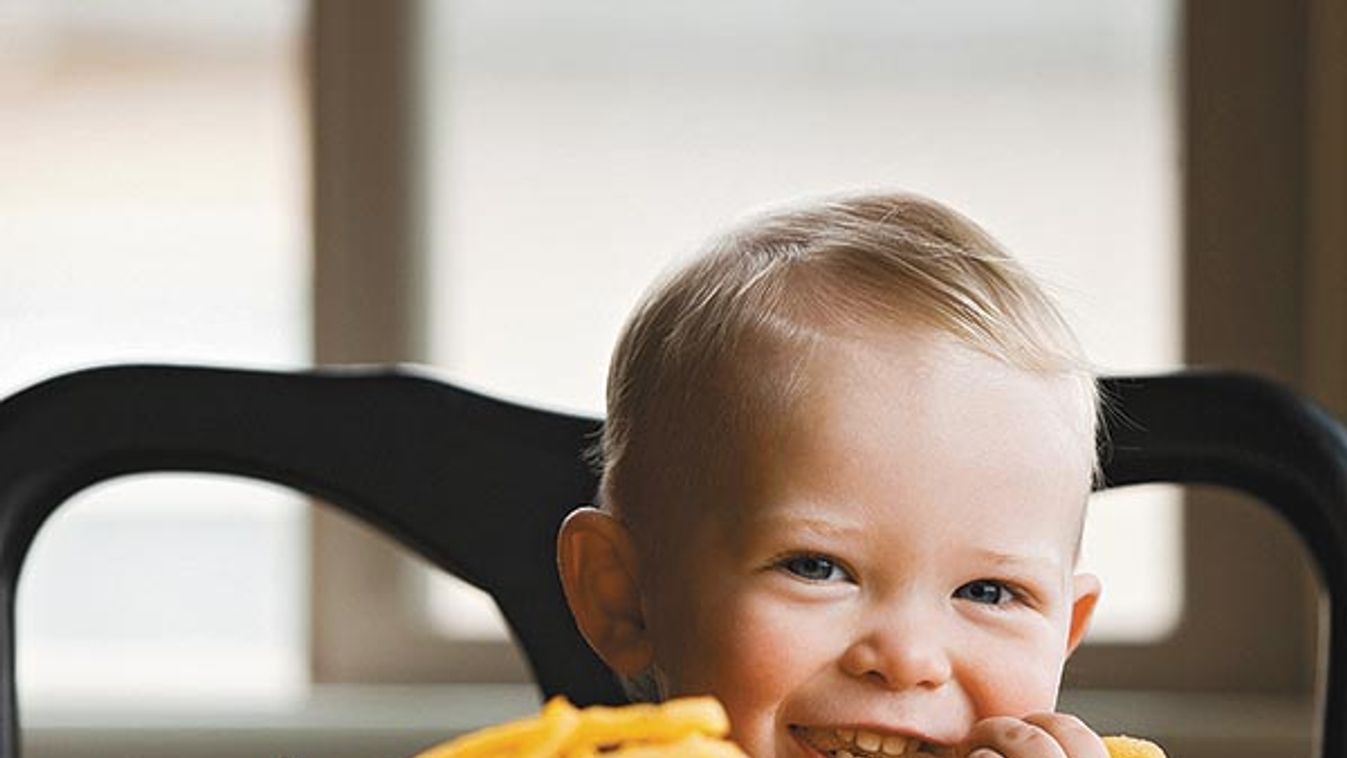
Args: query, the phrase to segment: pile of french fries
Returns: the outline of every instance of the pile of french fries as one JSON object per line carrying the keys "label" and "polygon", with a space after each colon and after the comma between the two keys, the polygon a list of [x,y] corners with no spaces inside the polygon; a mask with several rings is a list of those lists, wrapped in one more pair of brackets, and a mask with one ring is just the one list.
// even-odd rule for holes
{"label": "pile of french fries", "polygon": [[415,758],[595,758],[601,751],[604,758],[748,758],[737,746],[724,738],[730,728],[727,716],[719,701],[710,697],[679,698],[659,704],[637,704],[619,707],[593,706],[579,710],[562,697],[556,697],[548,701],[538,716],[485,728],[431,748]]}
{"label": "pile of french fries", "polygon": [[[722,705],[713,697],[678,698],[659,704],[636,704],[619,707],[593,706],[579,710],[560,696],[548,701],[539,715],[479,730],[430,748],[414,758],[598,758],[601,752],[603,758],[748,758],[743,751],[727,739],[730,724]],[[1111,758],[1167,758],[1162,750],[1149,741],[1123,736],[1103,737]]]}

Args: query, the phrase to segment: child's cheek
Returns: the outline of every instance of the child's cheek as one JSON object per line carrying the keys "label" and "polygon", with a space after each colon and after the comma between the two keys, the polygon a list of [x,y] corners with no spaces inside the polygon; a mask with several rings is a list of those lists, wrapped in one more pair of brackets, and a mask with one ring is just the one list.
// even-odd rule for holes
{"label": "child's cheek", "polygon": [[763,592],[747,591],[724,597],[724,601],[705,606],[695,635],[705,642],[703,660],[708,663],[704,673],[711,690],[725,702],[737,739],[750,739],[749,731],[765,739],[781,706],[826,662],[827,629],[800,607]]}
{"label": "child's cheek", "polygon": [[727,687],[737,690],[748,688],[755,682],[766,684],[779,674],[779,667],[771,664],[790,639],[789,629],[782,622],[787,620],[765,603],[754,603],[752,596],[727,593],[720,597],[707,597],[684,617],[684,626],[680,631],[685,643],[682,656],[682,671],[668,671],[672,678],[688,685]]}
{"label": "child's cheek", "polygon": [[784,691],[798,675],[798,656],[806,651],[808,644],[805,638],[809,621],[782,604],[751,596],[734,606],[731,613],[721,615],[715,622],[719,628],[714,636],[719,640],[723,667],[736,672],[736,684],[745,689],[763,693]]}
{"label": "child's cheek", "polygon": [[1055,710],[1062,660],[1060,654],[1049,644],[1010,644],[994,640],[984,642],[978,649],[979,655],[961,676],[961,685],[973,698],[977,715],[981,718],[996,716],[1022,717],[1029,714]]}
{"label": "child's cheek", "polygon": [[706,613],[700,616],[694,636],[705,642],[700,679],[707,690],[721,699],[730,715],[734,736],[752,755],[770,755],[775,752],[770,747],[777,736],[776,717],[784,703],[808,680],[826,658],[822,643],[826,641],[826,632],[799,610],[772,598],[749,592],[725,598],[725,602],[704,606]]}

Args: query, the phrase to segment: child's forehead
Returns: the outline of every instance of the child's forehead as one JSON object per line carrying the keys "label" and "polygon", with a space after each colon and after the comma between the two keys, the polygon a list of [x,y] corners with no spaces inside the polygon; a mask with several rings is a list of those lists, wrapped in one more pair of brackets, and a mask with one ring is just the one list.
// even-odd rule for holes
{"label": "child's forehead", "polygon": [[[880,324],[812,332],[807,339],[757,344],[740,356],[727,391],[737,396],[732,402],[748,405],[767,399],[783,400],[774,407],[759,406],[769,423],[794,414],[807,404],[817,413],[836,414],[874,402],[876,394],[898,402],[905,394],[922,393],[933,401],[943,388],[954,385],[970,391],[952,399],[959,405],[981,402],[983,411],[994,412],[997,405],[1021,405],[1028,401],[1089,434],[1093,445],[1094,400],[1086,390],[1092,378],[1068,372],[1045,372],[1021,367],[945,331],[920,325]],[[947,416],[948,423],[979,422],[965,413]],[[770,446],[771,438],[756,440]]]}
{"label": "child's forehead", "polygon": [[984,428],[996,428],[1007,433],[1008,454],[1014,455],[1014,432],[1032,435],[1046,427],[1066,427],[1071,458],[1093,467],[1095,403],[1088,389],[1090,378],[1061,372],[1052,374],[1019,368],[943,332],[927,328],[898,328],[891,326],[813,333],[805,340],[756,342],[735,357],[711,392],[690,397],[689,412],[674,424],[687,424],[691,433],[682,437],[698,459],[708,453],[733,469],[756,466],[777,456],[790,436],[813,436],[825,425],[842,434],[880,422],[881,417],[894,424],[905,424],[927,416],[937,417],[923,431],[937,437]]}
{"label": "child's forehead", "polygon": [[692,398],[703,406],[676,423],[692,427],[667,454],[687,454],[685,463],[701,470],[693,492],[684,493],[712,507],[721,518],[742,525],[751,517],[749,492],[762,488],[764,479],[784,465],[809,466],[867,430],[895,435],[898,443],[834,465],[823,462],[837,479],[864,479],[880,467],[897,464],[916,471],[950,457],[949,440],[1001,439],[1000,446],[984,450],[984,457],[1018,461],[1026,475],[1041,467],[1042,457],[1029,456],[1037,434],[1049,428],[1080,487],[1087,491],[1094,451],[1092,407],[1076,381],[1065,375],[1051,377],[1009,365],[936,330],[891,328],[815,334],[807,345],[756,347],[725,374],[715,398]]}
{"label": "child's forehead", "polygon": [[[885,482],[897,491],[919,486],[929,487],[923,495],[939,499],[942,490],[970,489],[971,496],[994,497],[999,488],[1053,495],[1054,501],[1086,495],[1094,454],[1092,411],[1079,385],[1069,377],[1048,376],[1013,367],[940,335],[920,334],[867,341],[842,341],[818,349],[800,373],[799,390],[778,410],[780,418],[763,421],[731,451],[744,488],[755,492],[785,484],[803,488],[805,480],[818,491],[860,490],[868,481]],[[730,497],[726,507],[739,510],[755,498]]]}

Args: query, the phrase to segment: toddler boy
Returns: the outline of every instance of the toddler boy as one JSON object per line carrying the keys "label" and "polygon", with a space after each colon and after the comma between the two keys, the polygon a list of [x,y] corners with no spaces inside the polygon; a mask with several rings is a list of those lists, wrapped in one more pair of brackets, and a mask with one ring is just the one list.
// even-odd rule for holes
{"label": "toddler boy", "polygon": [[870,194],[839,198],[761,216],[713,241],[701,255],[656,286],[633,315],[617,346],[610,373],[599,504],[573,513],[559,534],[559,561],[568,600],[582,633],[602,659],[648,698],[713,693],[727,706],[735,740],[754,758],[861,758],[872,756],[1107,758],[1100,739],[1076,718],[1054,712],[1063,663],[1083,638],[1100,590],[1095,577],[1074,571],[1085,507],[1095,466],[1096,385],[1071,333],[1039,286],[975,224],[931,201],[911,195]]}

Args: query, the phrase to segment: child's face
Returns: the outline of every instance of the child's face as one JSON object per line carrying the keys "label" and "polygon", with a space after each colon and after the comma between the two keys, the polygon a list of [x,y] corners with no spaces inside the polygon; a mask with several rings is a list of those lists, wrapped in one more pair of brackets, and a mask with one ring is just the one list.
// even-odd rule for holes
{"label": "child's face", "polygon": [[1074,575],[1074,557],[1089,480],[1094,445],[1083,403],[1068,380],[1027,373],[930,333],[828,344],[810,363],[805,400],[782,426],[754,441],[738,492],[710,505],[696,526],[676,538],[680,556],[671,565],[643,566],[643,612],[655,663],[674,694],[713,693],[726,704],[737,740],[754,758],[816,758],[837,746],[836,730],[861,729],[949,746],[964,738],[975,721],[995,715],[1020,716],[1054,709],[1063,662],[1084,632],[1098,589],[1093,577]]}

